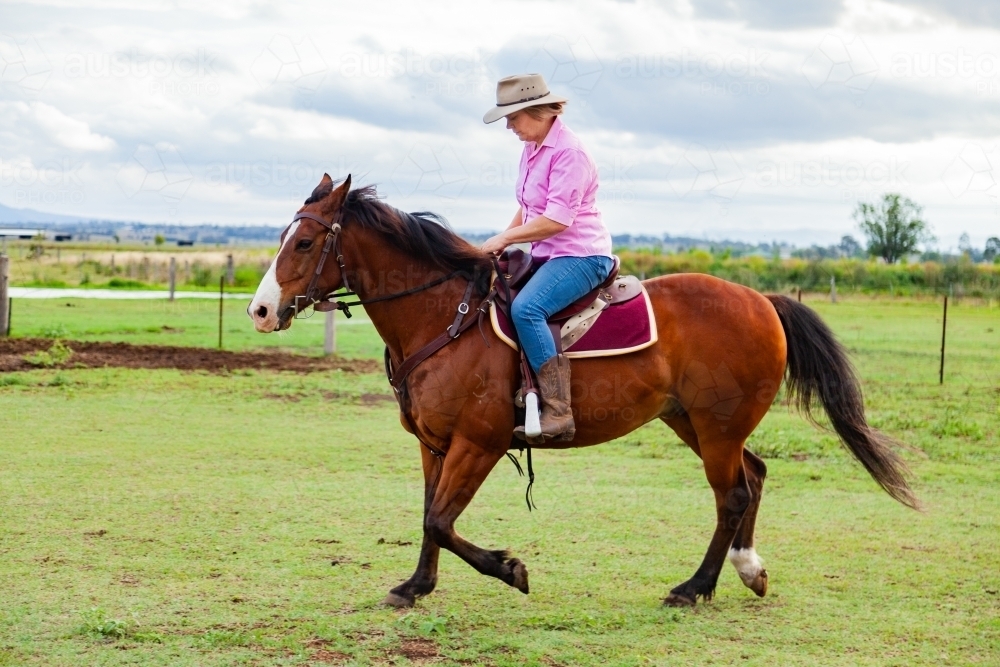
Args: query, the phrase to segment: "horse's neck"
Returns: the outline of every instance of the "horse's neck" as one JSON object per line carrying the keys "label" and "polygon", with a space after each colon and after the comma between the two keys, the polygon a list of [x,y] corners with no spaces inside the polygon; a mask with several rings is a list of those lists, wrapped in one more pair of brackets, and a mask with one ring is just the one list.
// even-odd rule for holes
{"label": "horse's neck", "polygon": [[[458,276],[439,285],[405,296],[366,305],[365,309],[373,324],[397,361],[411,355],[443,332],[453,321],[459,304],[468,285],[467,279]],[[356,291],[361,300],[396,294],[425,285],[446,275],[441,269],[425,261],[402,252],[375,233],[354,234],[354,239],[344,239],[343,251],[352,289]]]}

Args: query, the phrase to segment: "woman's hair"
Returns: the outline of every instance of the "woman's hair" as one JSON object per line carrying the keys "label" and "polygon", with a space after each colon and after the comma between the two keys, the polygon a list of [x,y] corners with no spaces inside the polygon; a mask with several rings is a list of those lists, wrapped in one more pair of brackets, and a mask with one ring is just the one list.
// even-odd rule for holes
{"label": "woman's hair", "polygon": [[557,102],[525,107],[522,111],[536,120],[543,120],[563,114],[565,102]]}

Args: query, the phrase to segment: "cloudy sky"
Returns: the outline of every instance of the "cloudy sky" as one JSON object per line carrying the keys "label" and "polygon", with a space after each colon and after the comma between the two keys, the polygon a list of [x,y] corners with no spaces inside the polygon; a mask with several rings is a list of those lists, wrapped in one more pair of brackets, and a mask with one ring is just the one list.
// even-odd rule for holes
{"label": "cloudy sky", "polygon": [[73,215],[158,222],[283,225],[323,174],[353,175],[356,183],[376,183],[389,202],[403,209],[441,211],[457,229],[500,229],[517,209],[512,193],[521,146],[501,124],[483,126],[481,116],[493,104],[497,77],[527,71],[543,73],[554,90],[571,98],[565,119],[581,137],[601,169],[601,205],[611,231],[828,244],[856,230],[850,214],[857,202],[898,191],[921,203],[943,250],[954,246],[963,231],[978,245],[1000,231],[1000,11],[996,0],[704,0],[528,2],[261,2],[44,2],[0,4],[0,204]]}

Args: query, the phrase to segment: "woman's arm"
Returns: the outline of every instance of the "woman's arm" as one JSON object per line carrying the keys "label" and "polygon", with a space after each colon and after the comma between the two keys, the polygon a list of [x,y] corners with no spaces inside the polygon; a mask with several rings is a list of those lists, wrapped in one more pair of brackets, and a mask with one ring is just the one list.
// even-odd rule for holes
{"label": "woman's arm", "polygon": [[502,252],[507,246],[517,243],[540,241],[551,237],[566,229],[565,225],[554,221],[542,215],[537,217],[528,223],[513,225],[503,232],[487,240],[481,247],[484,251],[496,254]]}
{"label": "woman's arm", "polygon": [[509,230],[515,227],[523,225],[523,208],[519,207],[507,229]]}

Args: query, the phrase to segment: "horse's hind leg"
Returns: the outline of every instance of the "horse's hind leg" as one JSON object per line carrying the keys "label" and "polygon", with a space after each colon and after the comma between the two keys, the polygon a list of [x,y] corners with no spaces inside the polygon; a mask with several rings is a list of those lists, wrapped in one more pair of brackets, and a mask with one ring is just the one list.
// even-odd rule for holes
{"label": "horse's hind leg", "polygon": [[750,492],[749,505],[734,539],[729,554],[729,559],[736,569],[743,583],[760,597],[766,595],[768,584],[768,575],[762,565],[754,547],[754,535],[756,518],[762,497],[763,486],[767,471],[766,466],[760,458],[748,450],[743,449],[743,465]]}
{"label": "horse's hind leg", "polygon": [[454,523],[470,502],[503,453],[484,449],[472,442],[458,437],[453,437],[450,448],[443,462],[443,469],[425,519],[425,529],[437,545],[451,551],[464,560],[479,572],[499,579],[524,593],[529,593],[527,568],[517,559],[511,559],[506,551],[482,549],[464,539],[455,532]]}
{"label": "horse's hind leg", "polygon": [[[761,597],[766,594],[768,585],[768,575],[762,565],[754,547],[754,535],[756,518],[762,496],[763,485],[767,470],[763,460],[748,450],[743,448],[743,469],[750,495],[749,502],[728,554],[730,562],[734,565],[743,583]],[[701,458],[701,451],[697,434],[687,415],[662,419]]]}
{"label": "horse's hind leg", "polygon": [[442,469],[443,462],[425,447],[420,445],[425,483],[424,520],[425,526],[421,549],[416,570],[409,579],[392,589],[383,602],[384,604],[396,607],[412,607],[416,599],[432,592],[436,585],[440,548],[430,535],[426,527],[426,516],[434,496]]}
{"label": "horse's hind leg", "polygon": [[711,599],[728,552],[749,505],[750,491],[747,477],[744,471],[742,455],[742,440],[727,440],[699,438],[698,444],[708,480],[715,494],[717,514],[717,524],[714,534],[702,563],[692,578],[673,589],[664,601],[665,605],[676,606],[694,605],[699,597]]}

